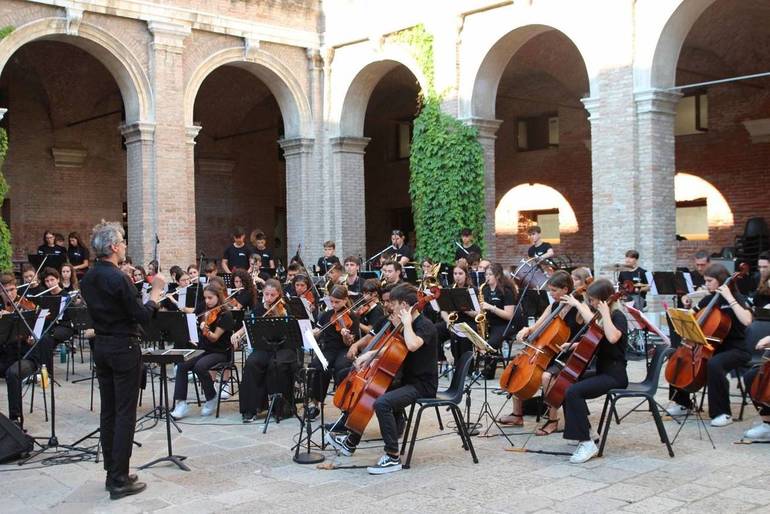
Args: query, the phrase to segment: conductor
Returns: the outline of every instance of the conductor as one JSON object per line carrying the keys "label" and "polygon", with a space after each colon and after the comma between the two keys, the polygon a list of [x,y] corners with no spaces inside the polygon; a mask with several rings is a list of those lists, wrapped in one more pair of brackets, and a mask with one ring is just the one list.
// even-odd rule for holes
{"label": "conductor", "polygon": [[93,228],[91,244],[98,260],[80,282],[81,292],[93,322],[96,335],[94,347],[94,360],[100,392],[101,407],[100,414],[100,435],[104,458],[104,468],[107,472],[105,486],[113,500],[142,492],[147,484],[138,481],[136,474],[129,474],[129,465],[132,449],[141,371],[140,323],[146,323],[157,309],[157,303],[166,281],[156,274],[151,292],[151,300],[142,305],[140,294],[127,275],[120,271],[118,264],[126,259],[126,244],[124,231],[119,223],[103,221]]}

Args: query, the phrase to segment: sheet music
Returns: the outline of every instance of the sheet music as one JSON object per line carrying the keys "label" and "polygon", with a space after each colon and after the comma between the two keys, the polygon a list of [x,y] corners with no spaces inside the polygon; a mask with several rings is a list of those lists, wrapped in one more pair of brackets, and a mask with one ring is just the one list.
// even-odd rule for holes
{"label": "sheet music", "polygon": [[185,316],[186,318],[190,342],[197,345],[199,341],[198,335],[197,324],[197,319],[194,313],[186,313]]}
{"label": "sheet music", "polygon": [[440,308],[437,301],[434,299],[429,302],[431,306],[435,312],[440,312],[441,309]]}
{"label": "sheet music", "polygon": [[685,279],[688,294],[691,293],[695,292],[695,288],[692,279],[691,273],[688,272],[684,272],[683,275]]}
{"label": "sheet music", "polygon": [[246,327],[245,321],[242,321],[242,325],[243,329],[245,332],[246,346],[250,352],[253,351],[253,348],[248,329]]}
{"label": "sheet music", "polygon": [[57,318],[57,321],[61,320],[63,316],[69,300],[69,296],[65,295],[61,296],[59,311]]}
{"label": "sheet music", "polygon": [[325,304],[327,308],[333,310],[333,307],[331,302],[331,298],[327,295],[328,296],[324,296],[323,299],[322,299]]}
{"label": "sheet music", "polygon": [[647,282],[650,287],[650,293],[653,295],[658,295],[658,291],[654,280],[652,272],[648,271],[645,274],[647,281]]}
{"label": "sheet music", "polygon": [[323,354],[313,334],[312,328],[303,330],[302,335],[303,341],[303,345],[308,344],[313,351],[315,355],[319,360],[324,370],[327,370],[329,365],[328,361]]}
{"label": "sheet music", "polygon": [[141,294],[142,296],[142,303],[147,303],[150,299],[149,291],[150,285],[150,284],[145,282],[142,286]]}
{"label": "sheet music", "polygon": [[186,306],[186,302],[187,288],[183,288],[179,290],[178,289],[177,297],[178,295],[177,305],[182,309]]}
{"label": "sheet music", "polygon": [[315,322],[314,317],[312,313],[312,309],[310,303],[306,298],[302,297],[300,297],[300,301],[301,300],[307,314],[308,318],[308,320],[311,324]]}
{"label": "sheet music", "polygon": [[40,339],[43,331],[45,320],[49,313],[49,309],[41,309],[38,314],[34,327],[33,332],[35,339]]}
{"label": "sheet music", "polygon": [[473,310],[476,312],[480,312],[481,310],[480,304],[478,298],[478,297],[474,288],[468,288],[468,292],[470,295],[472,302],[473,306]]}

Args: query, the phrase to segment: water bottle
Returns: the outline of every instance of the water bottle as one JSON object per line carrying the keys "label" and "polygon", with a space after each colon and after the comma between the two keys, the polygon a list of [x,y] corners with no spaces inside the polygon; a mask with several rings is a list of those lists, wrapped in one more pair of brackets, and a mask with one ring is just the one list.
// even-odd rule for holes
{"label": "water bottle", "polygon": [[65,363],[67,359],[67,350],[66,345],[62,344],[61,344],[59,349],[60,359],[60,363]]}
{"label": "water bottle", "polygon": [[48,387],[49,381],[48,372],[47,368],[45,364],[43,364],[41,370],[41,384],[43,389],[47,389]]}

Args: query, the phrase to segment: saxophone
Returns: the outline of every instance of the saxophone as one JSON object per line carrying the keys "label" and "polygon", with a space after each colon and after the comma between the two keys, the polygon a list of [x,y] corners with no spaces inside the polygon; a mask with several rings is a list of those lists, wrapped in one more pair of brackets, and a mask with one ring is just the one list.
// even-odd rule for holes
{"label": "saxophone", "polygon": [[[488,340],[488,326],[486,313],[482,310],[475,318],[478,333],[484,340]],[[483,289],[487,284],[486,280],[479,289],[479,297],[480,303],[485,303]]]}

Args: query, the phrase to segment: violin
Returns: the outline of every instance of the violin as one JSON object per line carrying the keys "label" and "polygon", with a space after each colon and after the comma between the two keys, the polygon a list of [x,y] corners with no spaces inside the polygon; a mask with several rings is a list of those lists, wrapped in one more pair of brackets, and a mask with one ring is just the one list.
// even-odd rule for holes
{"label": "violin", "polygon": [[360,308],[355,311],[356,317],[362,318],[371,312],[377,304],[376,298],[372,298],[372,299],[365,302]]}
{"label": "violin", "polygon": [[306,292],[301,295],[300,296],[300,297],[305,299],[310,305],[311,306],[315,305],[315,296],[312,291],[313,290],[307,290]]}
{"label": "violin", "polygon": [[22,297],[16,306],[21,310],[35,310],[37,307],[30,299],[23,297]]}
{"label": "violin", "polygon": [[344,329],[350,330],[353,324],[353,321],[350,315],[350,311],[346,309],[339,313],[335,312],[332,316],[330,323],[334,324],[335,330],[339,333]]}

